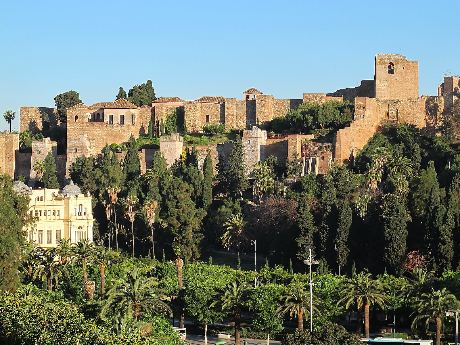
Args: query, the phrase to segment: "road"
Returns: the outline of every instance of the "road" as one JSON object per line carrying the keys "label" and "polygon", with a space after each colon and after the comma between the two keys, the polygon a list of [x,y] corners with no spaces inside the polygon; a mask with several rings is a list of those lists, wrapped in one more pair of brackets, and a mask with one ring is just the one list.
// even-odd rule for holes
{"label": "road", "polygon": [[[203,336],[191,335],[187,335],[186,343],[192,345],[204,345],[204,338]],[[242,338],[241,343],[243,345],[245,344],[244,341],[246,340],[246,345],[266,345],[267,342],[266,339],[250,339]],[[218,339],[214,337],[208,337],[208,345],[214,345]],[[231,345],[235,343],[233,338],[229,339],[225,339],[227,345]],[[281,344],[281,342],[280,341],[270,340],[270,344],[274,345],[277,344]]]}

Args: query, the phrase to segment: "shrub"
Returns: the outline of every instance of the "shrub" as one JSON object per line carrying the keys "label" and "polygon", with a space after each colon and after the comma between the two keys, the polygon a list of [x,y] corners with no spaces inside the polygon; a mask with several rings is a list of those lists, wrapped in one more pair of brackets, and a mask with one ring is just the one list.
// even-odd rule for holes
{"label": "shrub", "polygon": [[362,343],[358,337],[354,335],[347,332],[344,327],[336,324],[330,323],[332,324],[325,325],[319,329],[316,329],[311,333],[307,331],[296,331],[295,333],[286,335],[285,339],[283,340],[282,344],[287,345],[302,345],[306,344],[317,345],[341,345],[345,344],[350,345],[361,345]]}
{"label": "shrub", "polygon": [[214,135],[223,134],[225,130],[225,128],[224,124],[208,124],[203,127],[203,129],[204,133],[208,135]]}

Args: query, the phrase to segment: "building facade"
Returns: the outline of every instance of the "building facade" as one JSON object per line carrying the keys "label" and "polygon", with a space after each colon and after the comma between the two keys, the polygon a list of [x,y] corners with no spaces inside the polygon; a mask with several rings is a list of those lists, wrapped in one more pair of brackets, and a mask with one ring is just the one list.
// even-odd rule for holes
{"label": "building facade", "polygon": [[30,196],[29,213],[36,221],[26,229],[27,237],[29,241],[41,247],[51,248],[56,247],[61,239],[68,239],[72,245],[84,240],[93,241],[93,228],[92,201],[90,195],[85,195],[81,192],[79,187],[71,183],[61,190],[57,189],[32,189],[19,182],[15,182],[15,190],[22,193],[26,193]]}

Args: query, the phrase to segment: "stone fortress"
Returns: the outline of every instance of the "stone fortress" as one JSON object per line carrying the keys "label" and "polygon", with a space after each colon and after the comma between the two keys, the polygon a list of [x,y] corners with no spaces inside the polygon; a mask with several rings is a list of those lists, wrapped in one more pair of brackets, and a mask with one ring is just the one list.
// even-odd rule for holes
{"label": "stone fortress", "polygon": [[[373,79],[361,81],[358,87],[341,89],[331,93],[304,93],[302,98],[288,99],[278,99],[271,95],[266,95],[254,88],[247,89],[240,99],[217,96],[204,96],[194,101],[186,101],[178,97],[160,97],[149,106],[138,107],[124,99],[90,105],[79,104],[67,110],[67,123],[59,123],[55,108],[22,107],[20,115],[20,132],[28,130],[33,133],[59,126],[66,134],[65,152],[56,149],[56,143],[47,138],[33,144],[32,153],[19,153],[17,134],[4,134],[0,136],[0,171],[34,180],[35,175],[32,168],[35,161],[43,159],[49,151],[55,155],[61,180],[66,175],[71,164],[79,156],[98,155],[106,144],[127,142],[131,134],[135,137],[147,133],[150,122],[157,129],[173,111],[183,117],[186,130],[190,133],[200,133],[206,125],[223,124],[227,130],[243,130],[243,141],[246,162],[249,170],[258,162],[273,154],[281,159],[292,159],[296,157],[303,159],[305,173],[325,173],[334,161],[339,164],[354,158],[384,123],[408,123],[436,134],[444,120],[451,113],[455,99],[459,97],[460,76],[446,76],[439,87],[437,96],[420,96],[418,88],[418,63],[401,55],[389,54],[380,54],[375,57],[375,74]],[[354,119],[349,126],[337,131],[331,143],[316,143],[313,135],[280,135],[272,137],[267,136],[267,132],[258,128],[276,117],[283,116],[303,103],[321,103],[333,100],[338,101],[347,100],[355,103]],[[160,149],[170,165],[182,154],[184,143],[178,135],[160,138]],[[228,144],[196,148],[202,160],[210,150],[215,163],[229,152]],[[153,150],[141,150],[140,155],[143,172],[150,164]]]}

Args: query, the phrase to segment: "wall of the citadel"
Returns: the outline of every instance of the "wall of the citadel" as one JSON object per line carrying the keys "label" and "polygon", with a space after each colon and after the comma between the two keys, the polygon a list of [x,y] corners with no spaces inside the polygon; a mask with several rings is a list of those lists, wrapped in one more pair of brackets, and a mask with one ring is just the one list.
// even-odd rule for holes
{"label": "wall of the citadel", "polygon": [[15,155],[19,147],[19,134],[15,133],[0,133],[0,173],[10,175],[8,176],[14,177],[15,171]]}
{"label": "wall of the citadel", "polygon": [[[151,118],[151,107],[145,107],[134,109],[114,109],[106,110],[106,112],[114,115],[114,123],[109,125],[107,116],[104,118],[104,122],[94,121],[90,121],[93,112],[97,111],[98,109],[87,107],[75,107],[68,110],[67,115],[67,170],[75,159],[80,156],[98,155],[104,147],[113,143],[119,143],[127,142],[131,136],[137,137],[148,132],[148,125]],[[125,125],[119,124],[119,114],[136,114],[135,123],[132,124],[129,116],[125,120]]]}
{"label": "wall of the citadel", "polygon": [[167,103],[153,103],[152,106],[152,115],[153,115],[156,122],[160,123],[161,121],[165,122],[168,116],[169,116],[175,112],[183,112],[184,110],[184,102],[169,102]]}
{"label": "wall of the citadel", "polygon": [[323,93],[304,93],[303,96],[303,103],[311,103],[322,104],[329,101],[335,101],[339,102],[343,101],[343,96],[334,96]]}
{"label": "wall of the citadel", "polygon": [[330,96],[343,97],[343,100],[352,101],[357,97],[364,97],[375,98],[375,80],[362,80],[359,86],[351,88],[340,89],[332,93],[328,94]]}
{"label": "wall of the citadel", "polygon": [[33,133],[37,133],[43,130],[45,122],[51,127],[54,127],[58,125],[58,120],[56,111],[54,108],[40,107],[20,107],[20,131],[21,133],[27,130]]}
{"label": "wall of the citadel", "polygon": [[[392,55],[382,54],[375,57],[375,82],[376,92],[375,97],[384,100],[394,100],[415,99],[419,97],[418,86],[418,62],[407,60],[404,56],[398,55]],[[390,73],[390,64],[393,64],[393,73]]]}

